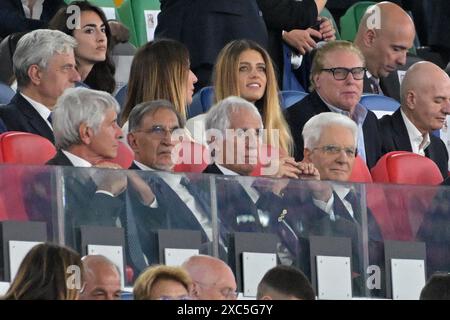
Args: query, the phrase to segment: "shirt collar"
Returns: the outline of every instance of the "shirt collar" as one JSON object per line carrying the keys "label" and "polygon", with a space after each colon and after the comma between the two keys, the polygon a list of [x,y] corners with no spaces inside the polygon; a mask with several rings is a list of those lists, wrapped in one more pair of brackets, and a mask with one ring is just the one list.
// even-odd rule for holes
{"label": "shirt collar", "polygon": [[428,146],[430,144],[430,140],[429,133],[426,133],[424,137],[422,134],[417,128],[409,119],[402,109],[400,109],[401,114],[407,130],[409,138],[411,142],[413,151],[415,153],[421,153],[421,149],[420,151],[419,148],[424,138],[425,139],[425,143],[422,148],[422,150],[425,150]]}
{"label": "shirt collar", "polygon": [[136,160],[134,160],[135,165],[140,169],[146,171],[155,171],[154,169],[147,166],[143,164]]}
{"label": "shirt collar", "polygon": [[374,76],[367,70],[366,73],[366,75],[368,79],[372,79],[374,81],[378,83],[376,84],[380,84],[380,79]]}
{"label": "shirt collar", "polygon": [[34,100],[22,93],[20,93],[24,99],[26,99],[39,114],[44,120],[48,125],[51,129],[52,127],[52,126],[48,121],[48,117],[50,116],[51,112],[51,111],[49,108],[42,104]]}
{"label": "shirt collar", "polygon": [[64,153],[63,154],[67,156],[67,157],[73,165],[73,166],[78,167],[92,167],[92,164],[86,160],[76,155],[65,150],[60,150]]}
{"label": "shirt collar", "polygon": [[317,91],[316,92],[320,98],[332,112],[338,113],[349,117],[355,121],[358,125],[362,124],[364,122],[368,112],[366,108],[359,103],[356,105],[353,111],[353,114],[345,110],[343,110],[330,104],[323,99]]}

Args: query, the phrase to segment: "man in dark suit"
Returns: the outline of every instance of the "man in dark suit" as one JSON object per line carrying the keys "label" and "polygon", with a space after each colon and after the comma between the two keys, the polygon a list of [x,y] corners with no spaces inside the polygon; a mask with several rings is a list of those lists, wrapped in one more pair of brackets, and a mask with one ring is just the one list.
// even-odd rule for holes
{"label": "man in dark suit", "polygon": [[388,2],[382,2],[374,6],[374,10],[367,11],[360,21],[359,27],[354,42],[356,47],[360,49],[365,59],[368,71],[364,81],[364,92],[389,95],[389,86],[384,87],[383,81],[390,73],[395,72],[398,67],[406,64],[408,49],[412,47],[415,36],[415,29],[413,21],[410,17],[401,7],[394,3]]}
{"label": "man in dark suit", "polygon": [[[101,168],[120,169],[118,165],[109,161],[116,156],[120,137],[122,133],[117,124],[117,114],[119,107],[114,98],[106,92],[96,91],[79,87],[67,90],[58,100],[53,114],[56,146],[58,150],[54,158],[46,163],[53,165],[89,168],[95,166]],[[100,170],[65,170],[64,178],[66,191],[65,206],[66,238],[68,243],[76,244],[74,228],[84,225],[92,225],[115,226],[122,203],[119,198],[127,186],[127,180],[123,172],[116,172]]]}
{"label": "man in dark suit", "polygon": [[[352,272],[358,275],[358,285],[354,284],[359,294],[363,284],[362,243],[362,228],[367,226],[369,239],[369,256],[371,263],[382,267],[383,260],[381,246],[382,237],[380,229],[369,209],[361,206],[364,195],[359,187],[342,184],[349,181],[355,160],[358,129],[356,124],[346,116],[332,112],[325,112],[310,118],[303,128],[304,147],[304,162],[313,164],[320,174],[320,181],[307,181],[303,186],[291,184],[282,191],[284,203],[288,204],[287,214],[282,217],[279,226],[279,231],[287,246],[291,251],[300,253],[303,261],[309,261],[309,251],[301,246],[297,247],[288,239],[296,238],[300,240],[305,239],[312,235],[323,236],[346,237],[351,239],[353,260]],[[367,220],[363,225],[364,217],[363,211],[367,211]],[[326,182],[328,180],[337,181],[341,184]],[[286,228],[283,224],[284,219],[290,228]],[[309,264],[303,266],[305,271],[309,269]]]}
{"label": "man in dark suit", "polygon": [[75,68],[76,64],[74,56],[74,49],[76,45],[75,39],[59,31],[53,30],[37,30],[25,35],[20,39],[13,58],[14,72],[17,79],[18,91],[9,104],[0,108],[0,116],[9,131],[20,131],[33,133],[44,137],[53,142],[54,138],[52,124],[51,112],[59,96],[68,88],[73,87],[76,82],[80,80],[80,76]]}
{"label": "man in dark suit", "polygon": [[[182,174],[172,174],[176,160],[174,156],[179,141],[177,137],[184,135],[184,122],[170,101],[162,100],[156,100],[140,104],[133,109],[129,117],[129,131],[127,140],[135,155],[135,160],[129,169],[140,170],[139,174],[154,195],[154,199],[148,197],[148,201],[137,201],[137,192],[132,188],[127,188],[126,219],[128,246],[135,248],[135,252],[130,252],[130,258],[134,267],[138,270],[142,270],[146,265],[159,262],[159,256],[154,235],[158,229],[183,229],[200,231],[203,243],[212,242],[212,223],[209,191],[206,187],[200,187],[203,182]],[[159,170],[165,173],[155,173]]]}
{"label": "man in dark suit", "polygon": [[17,32],[31,31],[37,29],[43,29],[47,27],[47,23],[55,14],[58,9],[66,5],[63,0],[30,0],[26,1],[18,0],[2,0],[0,3],[0,38],[6,37],[10,34]]}
{"label": "man in dark suit", "polygon": [[304,125],[311,117],[320,113],[331,111],[347,115],[354,120],[358,127],[358,154],[365,160],[369,167],[374,166],[381,155],[381,143],[378,132],[378,124],[375,114],[358,103],[362,94],[363,78],[365,72],[364,59],[360,51],[349,42],[343,41],[328,42],[316,52],[311,71],[311,79],[314,91],[301,101],[287,109],[286,118],[291,130],[294,139],[296,160],[302,160],[304,145],[301,133]]}
{"label": "man in dark suit", "polygon": [[170,38],[178,40],[187,46],[190,53],[191,69],[197,76],[199,80],[196,85],[197,90],[211,83],[211,73],[218,53],[230,41],[238,39],[248,39],[253,40],[263,47],[268,49],[268,36],[263,17],[267,17],[266,22],[278,29],[280,38],[282,29],[290,30],[299,25],[311,26],[317,18],[317,14],[315,2],[319,3],[317,7],[323,8],[325,0],[306,1],[282,0],[161,0],[161,12],[158,16],[158,24],[155,34],[155,38]]}
{"label": "man in dark suit", "polygon": [[433,135],[433,131],[442,129],[450,112],[450,77],[434,63],[424,61],[414,64],[407,72],[401,86],[401,107],[392,115],[385,115],[380,121],[380,132],[382,140],[382,148],[383,154],[392,151],[407,151],[416,153],[427,157],[434,161],[439,168],[445,180],[448,175],[448,163],[449,157],[445,143],[439,138]]}

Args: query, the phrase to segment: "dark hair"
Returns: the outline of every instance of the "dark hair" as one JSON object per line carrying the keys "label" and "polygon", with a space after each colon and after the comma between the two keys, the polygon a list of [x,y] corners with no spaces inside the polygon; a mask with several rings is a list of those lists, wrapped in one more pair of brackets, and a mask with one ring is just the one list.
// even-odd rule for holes
{"label": "dark hair", "polygon": [[[105,61],[95,63],[84,82],[87,85],[92,89],[105,91],[110,93],[114,92],[116,84],[114,77],[115,70],[115,66],[111,56],[112,48],[112,41],[111,30],[109,26],[108,21],[102,9],[94,5],[87,1],[74,1],[68,4],[78,6],[81,12],[86,11],[92,11],[98,14],[105,26],[105,31],[107,39],[107,48]],[[67,13],[67,8],[64,7],[59,9],[49,23],[49,28],[59,30],[69,35],[73,36],[73,29],[68,29],[67,22],[73,13]]]}
{"label": "dark hair", "polygon": [[420,300],[450,300],[450,273],[438,273],[432,275],[422,290],[420,296]]}
{"label": "dark hair", "polygon": [[315,300],[315,295],[312,287],[307,277],[299,270],[291,266],[279,265],[269,270],[263,277],[258,286],[257,295],[257,299],[261,299],[265,295],[271,290],[276,292],[288,298],[290,296],[304,300]]}
{"label": "dark hair", "polygon": [[[69,267],[74,266],[79,268],[79,276],[82,277],[83,269],[80,255],[72,249],[54,244],[47,243],[37,245],[30,250],[21,263],[16,276],[5,296],[3,298],[7,300],[73,300],[77,299],[81,288],[69,288],[67,284],[72,271]],[[80,278],[78,283],[82,284],[82,279]]]}

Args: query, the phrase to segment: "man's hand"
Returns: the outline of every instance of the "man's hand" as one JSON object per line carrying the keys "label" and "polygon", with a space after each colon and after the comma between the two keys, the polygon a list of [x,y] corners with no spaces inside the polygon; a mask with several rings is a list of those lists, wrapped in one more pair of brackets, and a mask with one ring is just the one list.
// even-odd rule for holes
{"label": "man's hand", "polygon": [[128,177],[132,188],[136,191],[137,191],[140,197],[141,203],[148,206],[153,203],[154,199],[155,201],[155,196],[149,185],[135,172],[133,171],[128,171]]}
{"label": "man's hand", "polygon": [[314,37],[318,39],[322,39],[322,35],[319,31],[309,28],[306,30],[295,29],[288,32],[283,32],[282,38],[286,43],[295,48],[299,51],[299,53],[303,55],[307,53],[316,48],[316,41],[311,37]]}
{"label": "man's hand", "polygon": [[321,34],[321,38],[325,41],[332,41],[336,39],[335,34],[336,32],[332,23],[328,18],[324,17],[318,17],[321,22],[319,29],[319,31]]}
{"label": "man's hand", "polygon": [[[97,186],[97,191],[105,191],[111,193],[114,197],[119,195],[126,190],[127,186],[127,179],[125,171],[119,170],[97,170],[92,177],[93,180]],[[95,165],[96,168],[122,169],[119,165],[111,162],[102,162]]]}
{"label": "man's hand", "polygon": [[300,173],[298,177],[299,179],[308,180],[320,180],[320,175],[319,171],[315,167],[313,163],[299,162],[296,164],[300,171]]}

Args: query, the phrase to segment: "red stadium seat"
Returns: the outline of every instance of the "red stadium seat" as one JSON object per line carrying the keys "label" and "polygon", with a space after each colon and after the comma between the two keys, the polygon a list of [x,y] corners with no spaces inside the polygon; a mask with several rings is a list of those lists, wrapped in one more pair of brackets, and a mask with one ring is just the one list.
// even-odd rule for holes
{"label": "red stadium seat", "polygon": [[359,156],[356,156],[353,168],[352,173],[349,179],[350,182],[365,183],[369,183],[373,182],[372,177],[368,168],[366,164],[363,159]]}
{"label": "red stadium seat", "polygon": [[[24,132],[17,132],[11,131],[0,134],[0,164],[43,165],[56,154],[56,149],[50,141],[38,135]],[[29,181],[37,174],[41,172],[43,168],[23,166],[15,166],[11,167],[2,167],[0,186],[1,193],[0,194],[0,220],[28,220],[24,198],[26,194],[23,189],[29,186]]]}
{"label": "red stadium seat", "polygon": [[200,144],[193,141],[182,141],[176,148],[175,152],[178,152],[179,157],[179,161],[174,167],[174,172],[184,172],[201,173],[207,167],[210,162],[209,154],[206,147]]}
{"label": "red stadium seat", "polygon": [[407,241],[414,240],[417,231],[423,219],[423,215],[427,212],[436,193],[436,188],[429,188],[425,187],[439,185],[443,179],[438,167],[433,161],[425,157],[411,152],[401,151],[394,151],[384,155],[371,170],[372,178],[375,183],[422,185],[422,187],[407,186],[392,186],[386,185],[380,190],[383,194],[385,199],[387,208],[379,218],[385,221],[390,220],[393,226],[394,230],[390,239]]}
{"label": "red stadium seat", "polygon": [[121,141],[119,141],[119,145],[117,153],[117,155],[114,159],[108,160],[111,162],[115,163],[119,165],[124,169],[128,169],[131,165],[134,159],[134,153],[132,149],[126,144]]}
{"label": "red stadium seat", "polygon": [[53,144],[49,140],[38,135],[24,132],[19,132],[11,131],[0,134],[0,163],[7,164],[5,163],[14,164],[37,165],[43,165],[56,154],[56,150]]}

